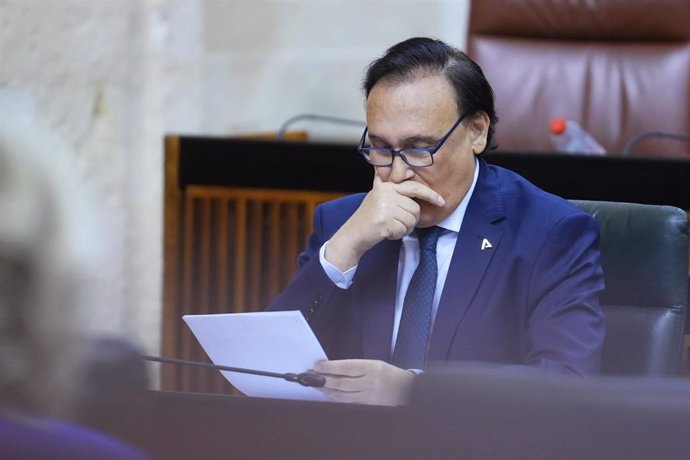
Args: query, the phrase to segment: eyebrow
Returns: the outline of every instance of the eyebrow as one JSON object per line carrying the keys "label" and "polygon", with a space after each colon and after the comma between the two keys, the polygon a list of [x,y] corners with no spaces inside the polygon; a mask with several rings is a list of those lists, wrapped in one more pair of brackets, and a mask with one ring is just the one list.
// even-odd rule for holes
{"label": "eyebrow", "polygon": [[[407,138],[403,140],[403,144],[407,145],[417,143],[425,143],[436,144],[440,139],[432,136],[416,135]],[[376,135],[372,135],[371,133],[368,133],[368,138],[369,136],[370,141],[381,141],[389,145],[391,144],[384,139]]]}

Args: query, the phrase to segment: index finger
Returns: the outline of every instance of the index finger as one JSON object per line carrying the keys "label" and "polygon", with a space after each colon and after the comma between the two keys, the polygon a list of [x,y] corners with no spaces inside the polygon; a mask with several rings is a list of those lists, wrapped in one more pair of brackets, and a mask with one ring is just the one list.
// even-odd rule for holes
{"label": "index finger", "polygon": [[353,377],[360,377],[366,374],[362,368],[363,360],[355,359],[346,359],[348,360],[318,361],[314,367],[314,370],[319,373],[342,376]]}
{"label": "index finger", "polygon": [[439,207],[445,204],[444,198],[438,193],[426,185],[413,181],[406,181],[396,185],[396,191],[401,194],[410,198],[417,198]]}

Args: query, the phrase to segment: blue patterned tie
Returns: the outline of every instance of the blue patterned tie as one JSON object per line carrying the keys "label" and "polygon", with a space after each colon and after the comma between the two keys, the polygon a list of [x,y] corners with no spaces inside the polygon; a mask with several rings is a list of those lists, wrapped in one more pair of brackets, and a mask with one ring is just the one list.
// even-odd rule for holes
{"label": "blue patterned tie", "polygon": [[392,358],[392,364],[405,369],[421,369],[425,363],[427,346],[431,326],[432,306],[437,279],[436,245],[441,228],[435,226],[433,227],[416,229],[420,250],[420,260],[411,280],[405,298],[395,348]]}

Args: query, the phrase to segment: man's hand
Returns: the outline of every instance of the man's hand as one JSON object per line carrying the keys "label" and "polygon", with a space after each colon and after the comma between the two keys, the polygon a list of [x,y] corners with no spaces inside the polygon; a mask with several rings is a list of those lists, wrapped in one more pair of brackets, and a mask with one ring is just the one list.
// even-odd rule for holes
{"label": "man's hand", "polygon": [[352,359],[348,360],[322,361],[317,364],[314,370],[325,376],[326,380],[325,387],[318,389],[333,401],[394,406],[407,403],[407,396],[415,375],[412,371],[402,369],[381,361],[371,360]]}
{"label": "man's hand", "polygon": [[435,206],[443,206],[445,202],[442,196],[424,184],[413,181],[405,181],[400,183],[384,182],[377,176],[375,176],[372,189],[367,195],[358,209],[350,218],[334,235],[329,242],[325,254],[326,260],[343,272],[356,265],[363,254],[376,244],[385,239],[398,240],[412,232],[420,218],[420,207],[416,200],[423,200]]}

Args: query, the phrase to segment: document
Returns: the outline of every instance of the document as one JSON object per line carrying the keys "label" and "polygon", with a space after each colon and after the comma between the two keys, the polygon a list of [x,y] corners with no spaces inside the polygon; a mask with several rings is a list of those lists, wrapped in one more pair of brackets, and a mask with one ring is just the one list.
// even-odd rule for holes
{"label": "document", "polygon": [[[300,311],[283,311],[198,315],[186,315],[182,318],[190,328],[212,362],[217,365],[246,368],[277,373],[301,373],[312,369],[316,361],[328,359],[320,344]],[[224,377],[237,389],[248,396],[324,401],[329,400],[316,389],[273,377],[249,375],[226,371],[221,371]]]}

